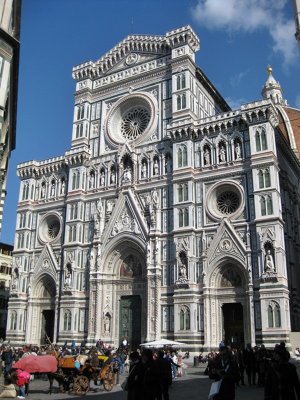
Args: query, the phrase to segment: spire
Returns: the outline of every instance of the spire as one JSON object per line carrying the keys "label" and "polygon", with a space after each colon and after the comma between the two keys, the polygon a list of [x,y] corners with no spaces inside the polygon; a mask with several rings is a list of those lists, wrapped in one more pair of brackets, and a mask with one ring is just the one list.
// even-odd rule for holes
{"label": "spire", "polygon": [[287,101],[283,99],[283,91],[279,83],[275,79],[272,74],[273,70],[271,66],[269,65],[267,69],[268,74],[268,78],[262,90],[262,96],[266,99],[271,99],[274,104],[277,104],[285,106]]}

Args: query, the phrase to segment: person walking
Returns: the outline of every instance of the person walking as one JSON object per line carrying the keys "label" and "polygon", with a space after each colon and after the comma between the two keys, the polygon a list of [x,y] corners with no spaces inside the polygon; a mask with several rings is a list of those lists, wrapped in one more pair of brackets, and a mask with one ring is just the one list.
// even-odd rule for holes
{"label": "person walking", "polygon": [[129,359],[130,361],[129,374],[127,378],[127,400],[139,400],[143,398],[143,376],[144,372],[139,353],[135,351],[130,354]]}
{"label": "person walking", "polygon": [[158,396],[158,400],[162,400],[162,398],[165,400],[169,400],[169,387],[172,383],[172,370],[170,361],[165,357],[165,355],[164,351],[160,350],[158,352],[158,356],[154,363],[155,367],[158,371],[160,382],[160,390]]}
{"label": "person walking", "polygon": [[217,380],[221,380],[221,383],[219,393],[214,396],[214,400],[235,400],[235,383],[238,381],[239,377],[238,367],[230,350],[225,346],[220,346],[219,351],[219,356],[216,362],[215,368],[215,372],[217,376]]}
{"label": "person walking", "polygon": [[243,358],[246,372],[248,380],[248,385],[255,385],[255,355],[250,343],[248,343],[243,353]]}
{"label": "person walking", "polygon": [[273,357],[267,369],[265,383],[264,400],[300,400],[300,385],[298,376],[297,371],[295,365],[289,362],[290,355],[286,349],[282,346],[276,346],[273,353]]}

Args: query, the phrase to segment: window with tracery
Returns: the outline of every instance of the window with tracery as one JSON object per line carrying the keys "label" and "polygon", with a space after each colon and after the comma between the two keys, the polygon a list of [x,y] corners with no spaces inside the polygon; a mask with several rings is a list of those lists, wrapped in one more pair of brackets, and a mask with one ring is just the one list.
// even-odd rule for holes
{"label": "window with tracery", "polygon": [[270,173],[269,169],[265,169],[263,170],[259,170],[258,175],[259,184],[259,188],[271,187],[271,182]]}
{"label": "window with tracery", "polygon": [[29,196],[29,183],[27,182],[25,183],[24,183],[23,187],[22,196],[22,200],[27,200]]}
{"label": "window with tracery", "polygon": [[17,328],[17,313],[14,309],[13,311],[11,311],[10,327],[10,330],[16,330]]}
{"label": "window with tracery", "polygon": [[179,227],[185,227],[189,225],[189,209],[187,208],[182,208],[178,210],[178,217]]}
{"label": "window with tracery", "polygon": [[273,301],[269,304],[268,309],[268,327],[271,328],[276,328],[281,327],[281,315],[280,306],[277,302]]}
{"label": "window with tracery", "polygon": [[180,330],[190,330],[190,311],[189,307],[185,306],[182,306],[180,310]]}
{"label": "window with tracery", "polygon": [[177,95],[177,110],[181,110],[186,108],[186,94],[184,93]]}
{"label": "window with tracery", "polygon": [[256,147],[256,151],[262,151],[267,150],[267,142],[266,133],[264,129],[259,130],[261,131],[256,131],[255,137]]}
{"label": "window with tracery", "polygon": [[178,202],[188,201],[188,183],[178,184]]}
{"label": "window with tracery", "polygon": [[273,214],[273,210],[272,197],[271,195],[260,196],[261,210],[261,214],[262,216],[271,215]]}
{"label": "window with tracery", "polygon": [[187,166],[187,147],[184,145],[180,145],[182,146],[178,147],[177,153],[177,157],[178,167],[183,167]]}
{"label": "window with tracery", "polygon": [[184,89],[186,86],[186,78],[184,73],[177,75],[176,80],[176,86],[177,90]]}
{"label": "window with tracery", "polygon": [[63,317],[64,323],[64,331],[71,331],[71,327],[72,319],[71,311],[69,310],[65,310],[64,315],[64,319]]}
{"label": "window with tracery", "polygon": [[121,124],[121,132],[122,136],[126,139],[133,140],[141,136],[146,129],[149,123],[151,116],[147,109],[142,107],[135,107],[129,111],[123,116]]}

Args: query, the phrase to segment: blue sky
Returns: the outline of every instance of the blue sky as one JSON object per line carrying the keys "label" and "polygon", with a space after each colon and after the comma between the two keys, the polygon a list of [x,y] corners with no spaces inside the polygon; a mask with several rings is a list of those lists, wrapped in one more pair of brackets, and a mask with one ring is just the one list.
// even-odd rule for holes
{"label": "blue sky", "polygon": [[293,5],[291,0],[114,0],[23,0],[21,30],[21,47],[17,131],[17,146],[11,157],[8,180],[7,195],[1,238],[2,242],[13,243],[19,185],[19,180],[16,175],[16,167],[18,163],[34,159],[41,160],[61,155],[70,147],[75,83],[71,76],[72,67],[89,60],[95,61],[129,34],[163,34],[172,29],[190,24],[200,39],[200,50],[197,54],[196,62],[233,108],[237,108],[240,104],[261,98],[261,89],[267,78],[267,64],[272,64],[274,77],[279,81],[284,90],[284,95],[290,106],[300,108],[300,56],[294,36]]}

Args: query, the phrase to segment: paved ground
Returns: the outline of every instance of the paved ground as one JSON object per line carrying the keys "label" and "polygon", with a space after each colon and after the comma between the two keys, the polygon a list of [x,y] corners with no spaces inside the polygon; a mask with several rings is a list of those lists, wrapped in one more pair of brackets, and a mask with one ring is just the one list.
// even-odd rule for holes
{"label": "paved ground", "polygon": [[[181,378],[177,378],[174,382],[170,390],[170,400],[207,400],[210,386],[212,381],[203,375],[204,366],[198,367],[200,368],[189,367],[185,376]],[[77,400],[82,397],[66,394],[58,393],[58,389],[55,385],[55,392],[51,395],[48,394],[48,390],[49,386],[47,381],[39,380],[34,380],[30,385],[30,393],[28,399],[31,400],[62,400],[66,399],[71,400]],[[84,397],[86,398],[97,399],[100,395],[102,400],[126,400],[127,394],[121,390],[120,385],[118,385],[113,388],[112,392],[108,393],[103,390],[101,386],[97,387],[92,386],[92,390]],[[263,390],[259,388],[244,386],[246,387],[237,388],[236,395],[236,400],[263,400]],[[124,379],[125,375],[121,380]]]}

